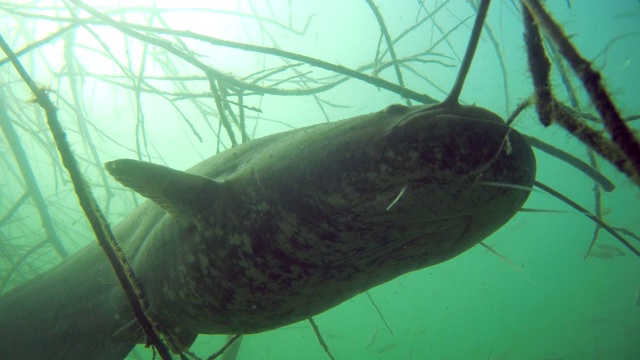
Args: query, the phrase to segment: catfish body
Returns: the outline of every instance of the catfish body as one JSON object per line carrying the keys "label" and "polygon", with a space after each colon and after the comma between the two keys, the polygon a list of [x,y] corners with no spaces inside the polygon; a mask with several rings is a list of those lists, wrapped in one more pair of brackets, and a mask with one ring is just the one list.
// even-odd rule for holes
{"label": "catfish body", "polygon": [[[115,179],[150,199],[115,228],[117,240],[121,243],[146,294],[151,314],[178,342],[181,348],[187,348],[199,333],[244,334],[264,331],[299,321],[326,310],[370,288],[408,272],[448,260],[478,243],[507,222],[526,200],[535,176],[535,158],[526,140],[494,114],[481,108],[456,106],[408,107],[393,104],[385,110],[333,123],[322,124],[257,139],[220,153],[184,172],[133,160],[117,160],[105,166]],[[117,283],[97,246],[92,244],[48,273],[0,297],[0,336],[0,354],[18,354],[36,358],[122,359],[140,338],[137,327]],[[37,299],[54,287],[57,295],[51,302]],[[509,187],[486,186],[497,183],[516,185]]]}

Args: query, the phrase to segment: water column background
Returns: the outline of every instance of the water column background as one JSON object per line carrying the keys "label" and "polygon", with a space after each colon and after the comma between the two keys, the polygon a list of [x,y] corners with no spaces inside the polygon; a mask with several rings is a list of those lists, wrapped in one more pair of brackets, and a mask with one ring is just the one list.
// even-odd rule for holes
{"label": "water column background", "polygon": [[[593,257],[583,259],[594,231],[594,223],[554,198],[538,191],[533,193],[525,207],[558,210],[550,213],[521,213],[485,242],[508,259],[513,266],[479,246],[444,264],[411,273],[369,291],[391,330],[391,334],[366,295],[359,296],[315,318],[336,359],[640,359],[640,260],[604,232],[600,232]],[[113,225],[128,214],[140,201],[110,180],[104,183],[99,162],[138,156],[182,170],[230,146],[229,136],[220,127],[204,74],[158,46],[149,46],[109,26],[88,22],[20,57],[35,81],[49,90],[87,176]],[[226,40],[281,49],[361,71],[397,83],[392,66],[373,72],[375,55],[386,50],[377,21],[365,1],[212,1],[205,7],[199,2],[128,1],[117,6],[108,1],[89,3],[118,21],[196,33]],[[434,16],[394,45],[398,58],[420,57],[402,64],[405,86],[441,101],[453,84],[475,14],[470,2],[457,0],[428,2],[379,0],[375,2],[393,39],[430,13]],[[583,55],[600,71],[623,116],[639,115],[640,61],[640,2],[630,0],[586,1],[551,1],[546,4]],[[2,98],[10,113],[66,250],[73,252],[94,240],[57,160],[42,115],[13,69],[4,62],[0,69]],[[505,117],[532,92],[518,8],[513,1],[493,1],[487,22],[494,39],[485,31],[460,100],[485,107]],[[327,121],[333,121],[379,110],[390,104],[405,102],[399,95],[353,79],[314,95],[246,94],[244,103],[260,111],[247,110],[247,129],[251,138]],[[0,277],[6,290],[61,261],[49,244],[28,252],[44,238],[39,216],[28,200],[0,230]],[[0,2],[0,32],[16,51],[68,25],[69,12],[60,1],[14,3]],[[244,338],[238,359],[327,359],[309,324],[305,322]],[[240,80],[260,71],[298,63],[255,52],[211,45],[182,34],[180,48],[189,49],[198,60]],[[639,188],[601,160],[601,171],[616,184],[616,190],[602,195],[604,217],[609,224],[640,234]],[[594,209],[593,181],[563,162],[537,150],[539,180],[550,185],[589,209]],[[289,67],[255,83],[279,89],[306,89],[337,80],[335,73],[303,64]],[[515,122],[515,128],[587,160],[585,147],[556,125],[543,128],[530,108]],[[25,190],[6,140],[0,137],[0,215],[5,214]],[[224,343],[225,336],[201,336],[192,350],[205,357]],[[567,101],[565,90],[556,71],[553,80],[558,98]],[[583,91],[578,92],[583,112],[595,113]],[[147,350],[139,347],[129,358],[151,358]],[[144,79],[149,85],[136,97],[136,79]],[[506,73],[502,72],[494,40],[504,61]],[[176,36],[158,35],[178,45]],[[629,122],[637,132],[640,121]],[[12,265],[24,256],[19,267]]]}

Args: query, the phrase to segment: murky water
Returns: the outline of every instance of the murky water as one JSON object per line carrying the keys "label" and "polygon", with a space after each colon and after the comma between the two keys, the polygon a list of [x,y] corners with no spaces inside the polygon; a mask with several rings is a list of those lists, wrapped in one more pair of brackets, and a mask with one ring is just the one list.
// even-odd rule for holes
{"label": "murky water", "polygon": [[[0,33],[16,52],[68,26],[69,30],[19,57],[36,84],[47,89],[94,193],[113,225],[143,201],[99,171],[103,162],[121,158],[139,158],[183,170],[233,144],[228,131],[220,125],[209,83],[199,65],[216,69],[230,108],[238,115],[238,96],[232,95],[239,85],[249,86],[243,95],[245,129],[249,138],[377,111],[393,103],[405,103],[400,95],[357,79],[346,80],[327,65],[312,66],[297,54],[399,83],[378,24],[366,1],[316,1],[312,2],[263,1],[211,2],[205,9],[200,2],[128,2],[116,8],[109,2],[89,2],[99,10],[128,26],[130,33],[97,20],[86,20],[82,26],[71,26],[71,11],[58,2],[19,6],[8,1],[0,3]],[[509,261],[505,261],[479,245],[446,263],[404,275],[313,318],[335,359],[635,359],[640,357],[640,260],[609,234],[601,230],[591,256],[584,258],[594,233],[594,222],[542,191],[534,191],[524,207],[558,211],[520,213],[484,242]],[[380,0],[375,1],[393,40],[428,15],[434,15],[393,44],[405,87],[442,101],[454,82],[476,12],[468,2],[459,0],[428,2]],[[553,1],[546,5],[581,52],[600,71],[623,116],[640,115],[638,103],[640,64],[640,2],[628,0],[608,1]],[[93,239],[53,145],[43,115],[11,65],[2,61],[2,100],[18,135],[63,247],[72,254]],[[488,108],[506,118],[532,91],[523,41],[520,11],[512,1],[495,1],[460,101]],[[7,290],[61,261],[42,228],[39,212],[28,199],[0,224],[0,285]],[[308,321],[264,333],[244,336],[237,359],[327,359]],[[622,236],[639,249],[640,215],[638,186],[599,158],[600,171],[616,185],[615,191],[601,193],[603,219],[612,226],[631,233]],[[555,158],[537,150],[538,178],[593,212],[594,183],[582,173]],[[513,125],[518,131],[552,144],[588,162],[586,148],[557,125],[541,127],[533,108],[528,108]],[[0,137],[0,220],[15,205],[27,189],[8,141]],[[227,336],[200,336],[191,350],[205,358],[224,344]],[[571,78],[584,113],[596,114],[575,76]],[[555,66],[553,76],[554,90],[559,99],[568,103],[567,93]],[[151,358],[148,350],[138,346],[129,359]],[[233,126],[235,141],[243,141],[238,126]],[[637,134],[640,120],[628,122]],[[85,19],[88,13],[76,9],[72,12]],[[183,55],[171,53],[166,42]],[[507,73],[501,70],[500,55]]]}

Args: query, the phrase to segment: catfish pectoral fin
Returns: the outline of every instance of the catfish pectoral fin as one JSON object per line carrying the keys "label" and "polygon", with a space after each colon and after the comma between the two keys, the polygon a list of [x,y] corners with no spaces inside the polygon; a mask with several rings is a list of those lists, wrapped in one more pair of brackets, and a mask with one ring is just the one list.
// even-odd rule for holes
{"label": "catfish pectoral fin", "polygon": [[130,159],[121,159],[105,163],[105,168],[117,181],[141,195],[151,200],[170,214],[182,224],[188,226],[194,225],[194,219],[201,217],[203,209],[208,203],[202,199],[213,201],[228,192],[225,188],[224,183],[216,181],[207,177],[176,170],[161,165]]}

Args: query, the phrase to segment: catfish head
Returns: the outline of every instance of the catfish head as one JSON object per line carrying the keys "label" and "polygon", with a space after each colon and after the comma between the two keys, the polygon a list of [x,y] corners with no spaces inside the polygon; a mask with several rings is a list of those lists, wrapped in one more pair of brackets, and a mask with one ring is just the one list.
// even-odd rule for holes
{"label": "catfish head", "polygon": [[191,333],[250,333],[267,330],[308,318],[330,308],[370,288],[408,272],[445,261],[470,248],[504,225],[526,201],[535,176],[535,161],[532,150],[522,135],[505,125],[500,117],[479,107],[442,104],[430,107],[393,105],[381,111],[333,123],[320,124],[254,140],[221,153],[184,172],[133,160],[117,160],[105,166],[117,180],[152,200],[137,213],[158,216],[149,236],[126,245],[135,270],[145,290],[152,311],[170,330]]}

